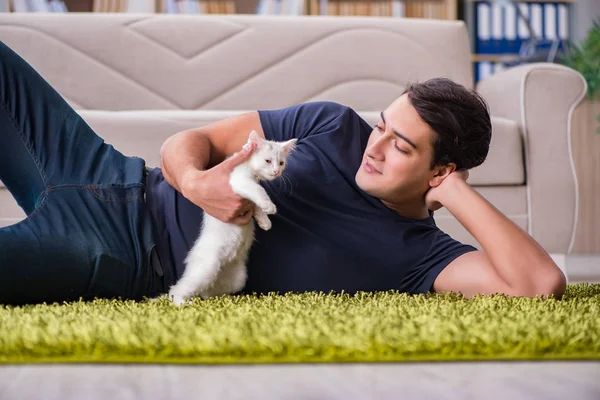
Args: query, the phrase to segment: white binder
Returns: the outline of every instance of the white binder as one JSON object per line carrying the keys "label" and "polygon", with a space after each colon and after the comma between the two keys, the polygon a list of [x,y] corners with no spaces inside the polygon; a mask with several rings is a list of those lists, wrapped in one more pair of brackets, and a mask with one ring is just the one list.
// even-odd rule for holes
{"label": "white binder", "polygon": [[557,28],[556,23],[557,13],[556,4],[544,4],[544,37],[549,40],[555,40],[557,37]]}

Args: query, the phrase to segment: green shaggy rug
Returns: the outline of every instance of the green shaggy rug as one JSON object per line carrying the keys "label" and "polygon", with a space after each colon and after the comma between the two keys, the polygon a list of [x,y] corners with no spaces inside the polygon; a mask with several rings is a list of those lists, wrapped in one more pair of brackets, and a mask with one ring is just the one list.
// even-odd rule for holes
{"label": "green shaggy rug", "polygon": [[514,298],[501,295],[483,296],[467,299],[457,294],[406,295],[395,292],[361,293],[356,295],[315,293],[253,296],[231,296],[205,301],[198,300],[179,308],[166,301],[142,302],[107,300],[18,307],[0,306],[0,363],[93,362],[163,363],[210,363],[351,362],[552,359],[600,359],[600,285],[569,285],[564,299]]}

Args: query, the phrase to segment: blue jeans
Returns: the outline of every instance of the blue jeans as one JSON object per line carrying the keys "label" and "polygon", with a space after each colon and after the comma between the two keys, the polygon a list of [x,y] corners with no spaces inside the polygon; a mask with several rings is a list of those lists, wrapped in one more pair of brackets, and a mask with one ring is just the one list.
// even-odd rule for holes
{"label": "blue jeans", "polygon": [[103,141],[44,79],[22,58],[0,41],[0,178],[28,217],[16,224],[0,229],[0,304],[18,304],[69,301],[80,299],[107,298],[140,299],[144,296],[152,297],[165,291],[160,269],[155,263],[154,242],[150,217],[145,199],[145,161],[137,157],[127,157]]}

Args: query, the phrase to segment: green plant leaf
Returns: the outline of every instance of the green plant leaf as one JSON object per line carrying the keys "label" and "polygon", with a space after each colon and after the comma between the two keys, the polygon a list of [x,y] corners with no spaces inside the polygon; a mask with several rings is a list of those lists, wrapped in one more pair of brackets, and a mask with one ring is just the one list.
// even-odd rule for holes
{"label": "green plant leaf", "polygon": [[567,54],[558,58],[558,62],[575,70],[582,74],[588,85],[588,95],[591,102],[596,99],[600,100],[600,17],[594,20],[591,28],[587,33],[586,37],[578,44],[569,40],[566,43]]}

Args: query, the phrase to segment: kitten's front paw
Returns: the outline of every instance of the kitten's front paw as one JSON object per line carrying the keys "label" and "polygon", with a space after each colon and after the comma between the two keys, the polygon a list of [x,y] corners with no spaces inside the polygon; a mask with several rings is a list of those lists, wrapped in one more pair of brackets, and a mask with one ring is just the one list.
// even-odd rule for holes
{"label": "kitten's front paw", "polygon": [[168,295],[168,299],[172,301],[175,305],[179,306],[183,304],[187,301],[187,298],[181,295],[175,291],[174,290],[170,290]]}
{"label": "kitten's front paw", "polygon": [[172,301],[175,305],[180,306],[186,302],[188,300],[184,298],[184,297],[176,295],[172,295],[174,296],[170,297]]}
{"label": "kitten's front paw", "polygon": [[272,226],[272,224],[269,218],[267,217],[263,217],[265,218],[258,218],[256,219],[258,226],[262,229],[266,231],[270,230]]}
{"label": "kitten's front paw", "polygon": [[261,209],[267,214],[275,214],[277,211],[275,204],[269,201],[268,203],[264,204],[263,208],[262,206]]}

